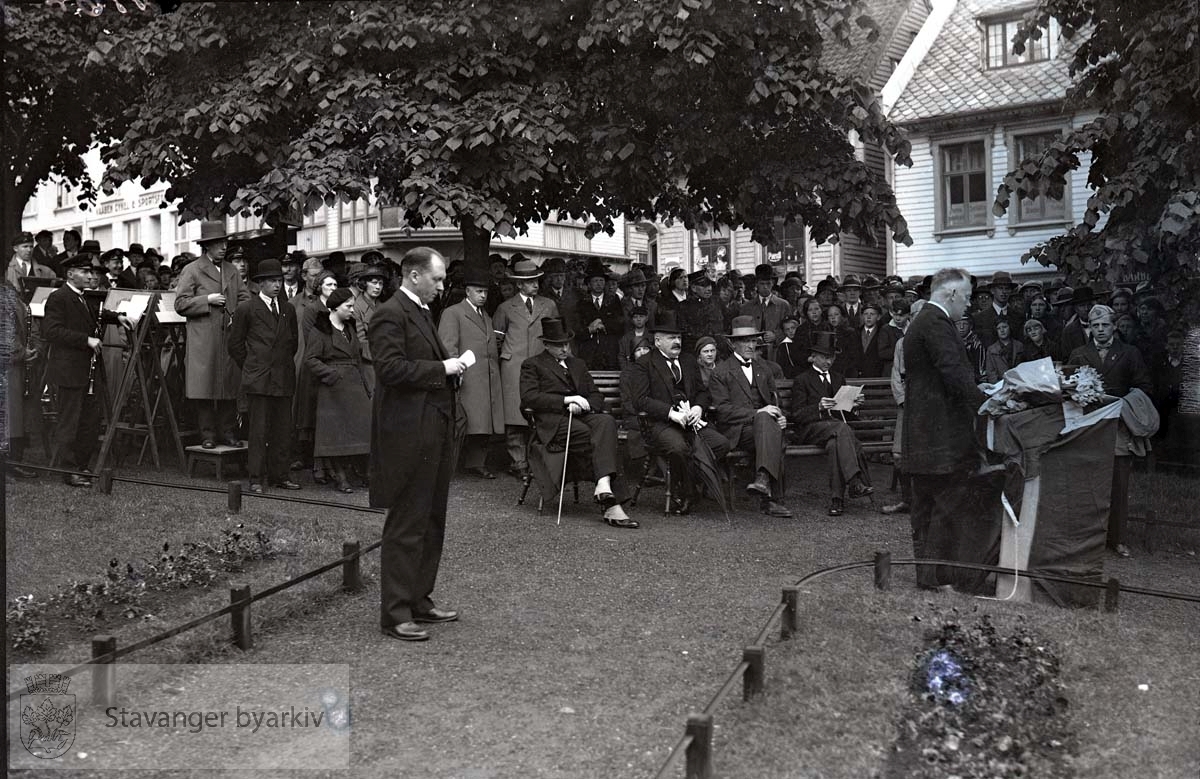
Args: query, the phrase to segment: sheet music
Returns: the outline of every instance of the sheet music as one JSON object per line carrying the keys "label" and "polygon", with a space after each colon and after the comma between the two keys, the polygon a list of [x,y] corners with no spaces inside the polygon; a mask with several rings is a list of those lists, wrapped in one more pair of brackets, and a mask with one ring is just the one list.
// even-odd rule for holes
{"label": "sheet music", "polygon": [[854,406],[854,401],[861,395],[863,390],[862,386],[856,385],[846,384],[838,389],[833,398],[835,404],[832,410],[843,412],[853,411]]}

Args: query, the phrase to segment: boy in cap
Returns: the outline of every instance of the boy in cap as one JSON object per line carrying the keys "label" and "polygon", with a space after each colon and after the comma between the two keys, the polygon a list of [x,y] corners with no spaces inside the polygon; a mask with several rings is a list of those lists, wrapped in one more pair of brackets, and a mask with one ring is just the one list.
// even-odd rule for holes
{"label": "boy in cap", "polygon": [[[809,359],[813,369],[804,371],[793,383],[792,405],[789,416],[795,425],[799,443],[811,445],[824,445],[829,459],[831,499],[828,512],[831,517],[844,514],[844,496],[848,488],[851,499],[873,494],[868,467],[860,445],[841,412],[834,411],[834,395],[845,383],[844,376],[830,372],[837,352],[836,335],[819,331],[813,336]],[[862,399],[861,394],[856,401],[856,406]]]}
{"label": "boy in cap", "polygon": [[298,347],[298,330],[296,314],[290,302],[278,300],[283,281],[281,265],[276,259],[261,261],[252,278],[259,285],[257,294],[240,304],[234,312],[228,340],[228,352],[241,370],[241,384],[248,402],[248,467],[250,492],[262,494],[264,480],[285,490],[298,490],[301,486],[290,479],[289,466],[290,439],[292,428],[292,397],[295,391],[296,377],[294,358]]}

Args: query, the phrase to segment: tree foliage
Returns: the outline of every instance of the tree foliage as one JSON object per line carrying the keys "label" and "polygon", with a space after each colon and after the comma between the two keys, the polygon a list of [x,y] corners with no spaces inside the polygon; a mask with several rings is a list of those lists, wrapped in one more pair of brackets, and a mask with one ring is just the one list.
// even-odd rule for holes
{"label": "tree foliage", "polygon": [[1075,80],[1068,98],[1075,109],[1098,111],[1098,117],[1069,133],[1038,159],[1025,160],[1006,177],[997,194],[995,209],[1002,214],[1012,197],[1061,196],[1069,172],[1079,169],[1081,153],[1092,154],[1087,184],[1093,189],[1080,223],[1061,236],[1032,248],[1023,258],[1065,270],[1074,280],[1089,281],[1106,278],[1111,281],[1147,273],[1176,295],[1195,288],[1191,281],[1200,268],[1200,55],[1200,6],[1192,0],[1145,0],[1137,4],[1111,0],[1044,0],[1028,15],[1015,43],[1020,51],[1027,40],[1041,36],[1053,16],[1067,39],[1081,38],[1070,68]]}
{"label": "tree foliage", "polygon": [[136,97],[138,74],[132,71],[121,73],[109,56],[127,31],[153,17],[158,11],[152,4],[144,12],[132,5],[127,14],[112,13],[96,18],[46,5],[5,3],[3,49],[5,98],[3,108],[3,245],[6,252],[10,237],[19,227],[23,208],[40,184],[55,175],[82,189],[84,199],[95,200],[94,184],[85,172],[82,156],[95,140],[121,136],[129,124],[132,99]]}
{"label": "tree foliage", "polygon": [[822,47],[848,40],[852,24],[872,25],[851,0],[641,0],[517,0],[493,5],[470,0],[398,0],[394,2],[188,3],[132,33],[119,67],[150,73],[124,135],[104,151],[108,188],[134,178],[147,185],[167,179],[185,217],[241,212],[275,219],[370,194],[401,209],[408,227],[459,225],[467,233],[509,235],[557,213],[588,220],[591,231],[612,230],[614,217],[680,219],[688,226],[713,222],[751,227],[760,240],[768,239],[777,215],[802,220],[820,241],[846,231],[877,241],[889,226],[897,240],[908,240],[907,229],[885,180],[855,158],[846,134],[852,129],[908,162],[908,145],[883,117],[869,88],[826,72],[819,63]]}

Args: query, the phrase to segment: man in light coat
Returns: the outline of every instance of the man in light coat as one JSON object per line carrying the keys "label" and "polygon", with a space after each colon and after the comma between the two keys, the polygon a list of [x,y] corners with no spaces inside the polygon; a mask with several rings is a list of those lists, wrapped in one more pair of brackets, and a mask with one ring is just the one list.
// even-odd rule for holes
{"label": "man in light coat", "polygon": [[494,479],[496,475],[487,468],[486,460],[488,445],[492,435],[504,433],[505,419],[499,355],[492,319],[486,307],[491,277],[484,269],[468,268],[464,274],[465,299],[449,307],[443,312],[439,325],[439,335],[450,357],[458,358],[468,351],[473,353],[477,363],[464,373],[458,397],[465,420],[464,468],[467,472],[485,479]]}
{"label": "man in light coat", "polygon": [[521,411],[520,377],[523,360],[542,352],[545,348],[541,339],[543,319],[560,317],[554,301],[538,296],[538,279],[543,275],[532,261],[523,259],[516,262],[508,277],[517,283],[519,293],[500,304],[493,318],[493,329],[502,341],[500,354],[507,446],[511,461],[510,472],[521,479],[527,474],[526,443],[527,424]]}
{"label": "man in light coat", "polygon": [[226,348],[232,312],[251,297],[235,267],[224,259],[227,249],[224,221],[212,221],[201,224],[201,256],[183,268],[176,286],[175,311],[186,318],[186,397],[197,402],[197,418],[204,448],[214,448],[218,439],[231,447],[239,444],[236,428],[236,400],[239,380],[236,365]]}

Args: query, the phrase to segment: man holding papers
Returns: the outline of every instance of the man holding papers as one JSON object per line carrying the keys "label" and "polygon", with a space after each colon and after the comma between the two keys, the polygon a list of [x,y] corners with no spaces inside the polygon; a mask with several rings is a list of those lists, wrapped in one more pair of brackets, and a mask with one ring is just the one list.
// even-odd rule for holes
{"label": "man holding papers", "polygon": [[809,359],[813,369],[804,371],[794,379],[790,418],[795,426],[798,443],[812,445],[824,445],[829,457],[831,498],[829,516],[841,516],[844,512],[844,497],[848,486],[851,499],[873,494],[868,468],[860,445],[846,420],[853,417],[853,408],[861,403],[861,388],[845,385],[844,376],[829,371],[838,352],[835,333],[819,332],[813,335]]}

